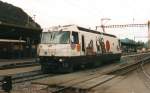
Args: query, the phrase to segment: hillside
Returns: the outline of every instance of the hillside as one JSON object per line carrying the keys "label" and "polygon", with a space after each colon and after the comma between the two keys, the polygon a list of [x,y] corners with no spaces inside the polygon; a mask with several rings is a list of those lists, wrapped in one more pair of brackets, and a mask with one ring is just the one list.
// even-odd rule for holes
{"label": "hillside", "polygon": [[32,20],[33,19],[26,14],[28,13],[26,13],[20,8],[4,2],[0,1],[0,22],[4,23],[13,24],[17,25],[24,26],[32,28],[34,28],[39,29],[37,28],[41,29],[41,28],[37,23]]}

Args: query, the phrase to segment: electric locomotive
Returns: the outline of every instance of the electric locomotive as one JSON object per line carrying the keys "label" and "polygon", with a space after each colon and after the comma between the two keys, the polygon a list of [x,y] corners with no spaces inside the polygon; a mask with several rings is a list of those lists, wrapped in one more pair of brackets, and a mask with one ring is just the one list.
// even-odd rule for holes
{"label": "electric locomotive", "polygon": [[67,25],[65,26],[57,26],[49,28],[48,30],[43,32],[41,38],[41,42],[38,47],[37,54],[38,52],[39,60],[41,65],[42,71],[46,72],[48,71],[57,70],[67,72],[65,71],[69,72],[73,70],[74,68],[82,66],[90,66],[99,65],[105,63],[111,62],[113,61],[120,60],[121,54],[120,42],[118,38],[114,35],[109,34],[93,30],[74,25]]}

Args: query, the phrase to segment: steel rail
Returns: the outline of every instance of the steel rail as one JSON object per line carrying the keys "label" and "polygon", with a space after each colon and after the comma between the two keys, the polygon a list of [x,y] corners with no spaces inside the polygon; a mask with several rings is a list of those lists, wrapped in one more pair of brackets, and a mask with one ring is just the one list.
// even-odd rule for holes
{"label": "steel rail", "polygon": [[[83,92],[88,91],[97,86],[104,84],[104,83],[114,79],[115,78],[121,75],[124,75],[132,71],[137,69],[137,65],[138,67],[141,63],[146,62],[150,59],[150,57],[147,57],[146,55],[146,57],[142,59],[137,62],[124,67],[117,69],[114,70],[106,73],[109,75],[115,75],[111,77],[105,80],[104,80],[100,83],[94,86],[89,88],[90,89],[83,90],[85,89],[77,89],[78,91],[82,91]],[[72,86],[74,85],[67,87],[57,87],[59,88],[54,91],[51,91],[51,93],[63,93],[63,91],[66,91],[68,89],[74,89]],[[80,81],[79,83],[81,83]]]}
{"label": "steel rail", "polygon": [[30,62],[18,63],[14,63],[12,62],[11,64],[7,64],[3,65],[0,66],[0,70],[3,70],[15,68],[28,67],[33,66],[37,66],[41,65],[37,62]]}

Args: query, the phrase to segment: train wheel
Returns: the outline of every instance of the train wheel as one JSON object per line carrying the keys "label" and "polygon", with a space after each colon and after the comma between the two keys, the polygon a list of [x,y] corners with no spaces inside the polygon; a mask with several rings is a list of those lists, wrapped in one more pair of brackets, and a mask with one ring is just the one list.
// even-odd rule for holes
{"label": "train wheel", "polygon": [[98,61],[94,62],[93,66],[94,64],[94,67],[98,67],[102,65],[102,62]]}
{"label": "train wheel", "polygon": [[41,71],[45,74],[49,73],[49,71],[47,67],[43,65],[41,65]]}
{"label": "train wheel", "polygon": [[84,69],[89,66],[86,64],[81,64],[80,67],[82,69]]}
{"label": "train wheel", "polygon": [[73,65],[66,62],[66,63],[63,64],[60,72],[67,73],[73,72],[74,70],[74,66]]}
{"label": "train wheel", "polygon": [[72,65],[70,65],[68,69],[68,72],[73,72],[74,70],[74,66]]}

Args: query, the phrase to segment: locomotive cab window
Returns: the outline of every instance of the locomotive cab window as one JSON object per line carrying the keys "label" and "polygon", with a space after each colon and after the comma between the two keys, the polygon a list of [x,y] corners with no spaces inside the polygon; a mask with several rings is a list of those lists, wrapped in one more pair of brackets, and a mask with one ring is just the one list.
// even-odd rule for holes
{"label": "locomotive cab window", "polygon": [[70,32],[68,31],[53,31],[51,32],[43,32],[42,34],[41,43],[46,44],[68,44],[70,40],[69,41],[70,37]]}
{"label": "locomotive cab window", "polygon": [[78,32],[72,32],[71,41],[72,44],[78,44],[79,42]]}

